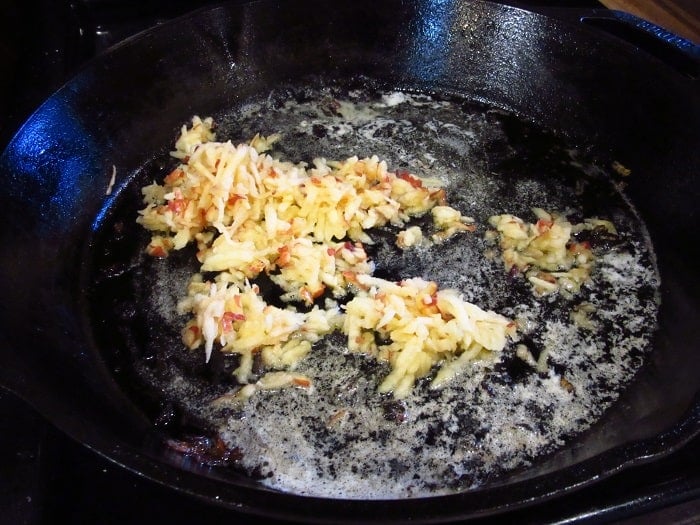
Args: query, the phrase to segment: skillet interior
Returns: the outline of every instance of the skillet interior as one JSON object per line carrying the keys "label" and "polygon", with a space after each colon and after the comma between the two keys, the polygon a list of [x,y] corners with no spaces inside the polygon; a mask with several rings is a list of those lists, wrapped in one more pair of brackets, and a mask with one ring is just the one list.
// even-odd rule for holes
{"label": "skillet interior", "polygon": [[[618,160],[633,170],[627,191],[648,226],[659,257],[663,293],[658,342],[646,367],[596,432],[543,470],[593,459],[538,480],[536,495],[532,483],[480,493],[476,514],[547,495],[610,471],[625,462],[678,445],[697,430],[697,379],[688,364],[696,362],[698,283],[694,278],[687,246],[696,246],[697,235],[692,222],[698,190],[694,179],[698,164],[698,99],[689,80],[610,40],[517,10],[478,3],[450,6],[440,18],[421,11],[430,5],[388,4],[370,12],[366,4],[334,5],[332,10],[314,3],[312,17],[302,16],[287,4],[234,6],[206,12],[128,42],[93,64],[44,105],[15,138],[1,160],[8,193],[4,194],[3,286],[9,301],[2,309],[4,326],[26,326],[23,352],[4,353],[13,375],[2,379],[65,430],[111,458],[166,483],[187,479],[180,487],[206,498],[224,493],[223,502],[236,506],[258,507],[260,495],[240,479],[240,487],[212,485],[202,476],[171,469],[157,451],[148,452],[143,439],[148,425],[121,392],[100,352],[88,339],[75,270],[83,256],[83,239],[113,198],[104,197],[112,165],[117,166],[119,184],[172,142],[172,132],[192,113],[207,114],[276,85],[278,82],[322,72],[343,79],[360,71],[394,86],[462,93],[472,99],[511,109],[568,138],[574,145],[585,144],[600,156],[602,164]],[[448,499],[443,515],[464,515],[464,502],[477,503],[470,493]],[[425,502],[415,502],[396,511],[425,516],[436,511]],[[368,20],[356,33],[339,30],[348,20]],[[281,502],[277,512],[298,508],[293,497],[275,496]],[[34,276],[27,289],[10,285],[21,275]],[[344,503],[340,509],[371,512],[371,505]],[[591,90],[592,85],[620,87],[602,94]],[[102,102],[107,94],[113,103],[107,109]]]}
{"label": "skillet interior", "polygon": [[[212,464],[234,463],[275,486],[298,493],[367,499],[426,496],[506,482],[503,474],[532,461],[588,427],[614,400],[638,369],[650,347],[656,323],[658,278],[644,226],[609,177],[543,132],[500,110],[462,100],[377,91],[366,77],[332,86],[310,79],[300,87],[282,87],[217,118],[220,140],[281,133],[273,155],[310,161],[322,155],[340,158],[377,154],[390,165],[441,180],[450,204],[476,219],[476,233],[460,235],[434,247],[401,251],[393,242],[397,229],[386,227],[370,233],[376,244],[364,245],[376,267],[373,275],[395,281],[418,277],[458,290],[471,302],[521,322],[518,338],[536,357],[547,351],[550,372],[541,374],[514,354],[515,342],[496,363],[485,362],[449,387],[431,393],[423,380],[408,399],[401,402],[375,392],[387,369],[368,356],[348,355],[341,335],[326,337],[294,371],[309,375],[315,386],[311,395],[293,389],[258,394],[242,408],[211,409],[211,401],[238,388],[232,374],[240,359],[216,352],[208,364],[200,351],[186,352],[179,337],[185,318],[176,314],[176,304],[184,295],[189,277],[199,270],[192,248],[156,261],[144,254],[147,235],[134,221],[135,211],[143,206],[139,188],[171,171],[177,163],[164,158],[144,167],[101,224],[93,244],[90,313],[97,322],[96,341],[106,356],[112,356],[125,391],[137,384],[148,390],[153,420],[173,436],[196,441],[195,455]],[[535,297],[525,279],[507,275],[500,260],[488,259],[489,243],[484,240],[489,217],[505,211],[529,218],[533,206],[568,214],[574,223],[585,217],[604,217],[615,223],[619,236],[589,239],[600,258],[590,285],[574,297]],[[280,290],[268,279],[256,278],[267,303],[284,308]],[[208,442],[200,435],[217,434],[219,427],[235,453],[229,458]],[[592,305],[594,327],[582,328],[570,315],[583,304]],[[561,385],[562,379],[572,385],[569,393]],[[431,221],[418,220],[428,232]]]}

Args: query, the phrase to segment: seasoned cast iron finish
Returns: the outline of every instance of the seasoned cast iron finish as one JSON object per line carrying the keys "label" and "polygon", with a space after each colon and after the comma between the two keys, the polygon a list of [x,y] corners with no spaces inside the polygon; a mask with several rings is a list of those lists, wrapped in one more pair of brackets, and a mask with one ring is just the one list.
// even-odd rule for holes
{"label": "seasoned cast iron finish", "polygon": [[[640,50],[591,29],[484,2],[327,2],[310,0],[303,2],[264,1],[248,4],[228,4],[188,16],[130,39],[92,62],[44,104],[22,127],[0,159],[2,232],[0,282],[4,296],[0,312],[2,352],[1,383],[28,401],[67,434],[125,467],[198,498],[256,514],[306,520],[392,520],[439,521],[491,514],[546,499],[683,444],[700,430],[698,359],[700,288],[696,275],[698,178],[700,164],[700,99],[696,82]],[[210,115],[281,84],[316,75],[336,80],[364,75],[389,88],[455,94],[514,112],[596,156],[603,166],[616,160],[631,170],[625,189],[652,235],[662,279],[660,328],[651,357],[619,401],[592,430],[521,480],[451,496],[388,503],[310,499],[265,490],[247,477],[218,479],[216,474],[165,451],[149,420],[116,383],[111,365],[93,339],[85,300],[87,243],[135,172],[154,158],[166,154],[180,126],[193,114]],[[116,168],[116,185],[108,192],[112,169]]]}

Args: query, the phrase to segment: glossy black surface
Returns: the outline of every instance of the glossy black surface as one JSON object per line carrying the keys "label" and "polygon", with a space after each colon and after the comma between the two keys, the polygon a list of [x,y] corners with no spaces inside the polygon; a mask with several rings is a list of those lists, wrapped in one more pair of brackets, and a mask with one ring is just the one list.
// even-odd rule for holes
{"label": "glossy black surface", "polygon": [[[697,433],[699,424],[697,361],[698,286],[691,255],[699,237],[693,226],[698,190],[699,105],[696,82],[650,56],[587,29],[495,5],[447,2],[437,16],[431,3],[388,2],[380,7],[360,2],[327,6],[319,1],[306,13],[287,3],[258,4],[202,13],[126,43],[88,66],[26,124],[0,160],[0,173],[7,190],[0,198],[3,222],[0,284],[6,298],[0,310],[1,325],[18,327],[22,338],[3,334],[1,380],[67,433],[114,460],[166,484],[235,509],[297,518],[378,519],[391,507],[391,518],[444,519],[499,512],[574,488],[640,458],[669,451]],[[390,504],[312,501],[260,491],[249,482],[223,483],[163,455],[147,421],[116,386],[97,349],[91,343],[78,276],[88,235],[113,197],[104,195],[113,165],[118,166],[118,185],[126,182],[124,177],[169,143],[174,132],[193,112],[207,113],[279,81],[319,72],[333,77],[362,72],[393,85],[462,93],[509,108],[596,151],[603,161],[618,160],[633,170],[628,190],[650,228],[657,247],[665,286],[662,328],[654,356],[619,405],[588,435],[544,466],[535,480],[448,498]],[[374,21],[355,32],[342,31],[346,19],[365,19],[370,12]]]}

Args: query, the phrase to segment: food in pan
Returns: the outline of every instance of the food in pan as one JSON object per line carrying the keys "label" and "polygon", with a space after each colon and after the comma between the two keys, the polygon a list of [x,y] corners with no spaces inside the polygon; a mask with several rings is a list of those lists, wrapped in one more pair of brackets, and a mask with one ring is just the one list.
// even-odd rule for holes
{"label": "food in pan", "polygon": [[486,233],[492,240],[497,237],[506,271],[513,274],[522,273],[532,285],[533,292],[543,295],[559,291],[564,294],[571,295],[579,292],[582,284],[588,280],[595,259],[589,242],[585,240],[578,242],[575,236],[581,232],[604,231],[606,235],[615,237],[617,232],[614,226],[610,221],[594,218],[586,218],[583,222],[573,225],[563,216],[549,213],[541,208],[534,208],[533,212],[537,217],[537,223],[527,223],[520,218],[509,214],[496,215],[489,218],[489,223],[496,229]]}
{"label": "food in pan", "polygon": [[[189,147],[183,142],[175,162],[166,154],[144,167],[138,179],[163,217],[141,216],[158,227],[133,236],[134,251],[107,248],[106,253],[133,253],[132,270],[110,292],[119,295],[124,326],[119,327],[134,382],[154,400],[152,416],[172,448],[216,469],[241,471],[271,488],[299,494],[345,498],[399,498],[451,493],[485,484],[546,460],[549,454],[596,423],[643,363],[655,330],[659,280],[645,227],[613,179],[568,145],[507,111],[459,99],[367,89],[304,85],[285,88],[245,102],[217,117],[216,139],[204,121]],[[430,205],[397,221],[382,215],[369,219],[383,225],[325,239],[325,225],[290,240],[282,211],[269,210],[271,231],[259,202],[257,227],[244,228],[233,252],[212,222],[221,219],[216,205],[193,213],[185,233],[179,233],[187,204],[184,178],[197,158],[231,138],[230,152],[276,164],[286,158],[306,161],[297,171],[338,170],[349,163],[313,162],[318,158],[346,159],[379,167],[383,158],[403,187],[415,195],[427,195]],[[464,344],[451,354],[445,353],[403,372],[395,350],[405,325],[428,313],[432,335],[462,315],[459,309],[476,318],[491,311],[504,330],[482,349]],[[587,276],[570,289],[562,280],[556,292],[534,294],[529,272],[567,273],[583,266]],[[528,233],[530,216],[538,231],[506,256],[495,216],[518,222]],[[550,246],[537,239],[549,222],[571,232]],[[143,207],[140,193],[124,200],[125,217],[133,224],[134,210]],[[545,255],[564,254],[563,260],[541,261],[535,247]],[[311,191],[336,187],[341,181],[329,179]],[[425,338],[402,346],[424,351]],[[225,199],[222,224],[231,219]],[[575,255],[575,243],[588,250]]]}
{"label": "food in pan", "polygon": [[[155,183],[143,188],[146,204],[137,221],[155,233],[146,251],[161,258],[195,240],[202,272],[217,273],[207,282],[198,273],[188,287],[188,295],[179,305],[180,312],[194,315],[182,331],[185,342],[192,350],[203,345],[207,362],[216,343],[222,352],[239,354],[240,362],[234,373],[242,389],[252,381],[253,356],[258,353],[268,368],[292,368],[310,352],[312,343],[338,329],[347,337],[347,349],[376,357],[391,364],[391,373],[381,382],[379,392],[392,392],[397,399],[407,396],[417,379],[427,376],[436,365],[441,369],[431,384],[437,388],[479,356],[501,351],[516,327],[512,321],[467,302],[454,290],[440,290],[436,284],[415,277],[396,283],[371,276],[373,268],[362,243],[373,243],[368,231],[388,224],[403,227],[411,218],[431,212],[435,231],[431,239],[442,242],[458,232],[472,230],[471,220],[445,204],[445,191],[424,185],[422,180],[407,172],[392,173],[377,157],[331,162],[315,158],[313,168],[280,161],[262,153],[275,141],[257,136],[249,144],[215,143],[212,119],[194,118],[190,128],[184,127],[172,155],[184,161],[165,178],[163,186]],[[266,302],[253,280],[264,272],[280,289],[287,307],[277,307]],[[335,300],[345,297],[353,289],[354,297],[341,307]],[[313,308],[303,313],[292,306],[293,301]]]}

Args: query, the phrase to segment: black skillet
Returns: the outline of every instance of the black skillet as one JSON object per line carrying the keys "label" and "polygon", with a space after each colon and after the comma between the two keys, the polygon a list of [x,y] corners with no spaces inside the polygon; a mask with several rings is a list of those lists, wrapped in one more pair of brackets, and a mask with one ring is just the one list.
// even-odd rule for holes
{"label": "black skillet", "polygon": [[[126,41],[92,62],[40,107],[15,136],[0,160],[2,232],[0,266],[2,346],[1,384],[22,397],[68,435],[124,467],[205,501],[260,515],[309,521],[443,521],[495,514],[557,496],[631,465],[677,449],[700,431],[698,352],[700,293],[697,274],[700,143],[700,98],[694,66],[681,72],[640,49],[578,24],[569,24],[524,11],[483,2],[310,1],[266,1],[202,10]],[[506,109],[594,153],[603,165],[616,160],[632,170],[625,189],[650,231],[662,277],[660,325],[652,354],[620,399],[592,430],[519,479],[450,496],[393,502],[325,500],[272,492],[243,476],[224,477],[165,451],[161,437],[136,401],[119,386],[109,358],[95,342],[94,327],[114,320],[91,318],[86,296],[89,242],[139,168],[168,149],[179,126],[193,114],[210,114],[281,84],[312,76],[343,80],[361,74],[389,87],[453,94]],[[115,187],[106,195],[113,167],[117,167]]]}

